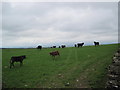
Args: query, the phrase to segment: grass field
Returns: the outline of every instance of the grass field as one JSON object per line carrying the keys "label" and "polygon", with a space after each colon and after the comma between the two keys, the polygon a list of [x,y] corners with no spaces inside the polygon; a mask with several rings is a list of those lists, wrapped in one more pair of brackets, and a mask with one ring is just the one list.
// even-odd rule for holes
{"label": "grass field", "polygon": [[[111,65],[112,59],[112,58],[118,47],[118,45],[116,44],[112,44],[110,45],[102,45],[98,47],[90,46],[85,46],[82,48],[76,48],[72,47],[68,48],[61,49],[63,48],[56,48],[42,49],[41,51],[36,49],[3,49],[2,54],[2,79],[3,87],[8,88],[91,88],[89,87],[98,88],[104,88],[105,82],[106,82],[106,78],[107,68],[110,63]],[[15,63],[15,68],[10,69],[9,67],[9,63],[11,56],[18,56],[21,55],[26,55],[27,57],[23,62],[23,66],[21,67],[20,68],[19,63]],[[53,59],[49,54],[49,52],[54,51],[57,50],[60,52],[60,56],[57,56],[54,61]]]}

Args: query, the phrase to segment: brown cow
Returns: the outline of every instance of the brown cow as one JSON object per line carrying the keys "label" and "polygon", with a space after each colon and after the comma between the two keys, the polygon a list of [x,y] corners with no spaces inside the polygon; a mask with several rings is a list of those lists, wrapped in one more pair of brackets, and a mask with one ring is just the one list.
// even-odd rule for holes
{"label": "brown cow", "polygon": [[58,55],[60,56],[60,53],[57,51],[53,51],[55,52],[50,52],[49,54],[54,57]]}

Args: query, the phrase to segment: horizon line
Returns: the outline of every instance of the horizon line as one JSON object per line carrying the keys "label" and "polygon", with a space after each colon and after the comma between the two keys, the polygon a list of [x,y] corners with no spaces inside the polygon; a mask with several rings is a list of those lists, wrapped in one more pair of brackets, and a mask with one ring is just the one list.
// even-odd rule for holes
{"label": "horizon line", "polygon": [[[1,49],[14,48],[19,48],[17,49],[22,48],[27,48],[25,49],[30,48],[37,48],[35,47],[4,47],[0,48]],[[105,45],[116,44],[120,44],[120,43],[110,43],[108,44],[99,44],[101,45]],[[45,46],[47,47],[42,47],[45,48],[51,48],[51,46]],[[65,46],[68,47],[75,47],[71,45],[67,45],[69,46]],[[93,45],[83,45],[86,46],[95,46]],[[58,47],[55,48],[58,48],[60,46],[54,45]]]}

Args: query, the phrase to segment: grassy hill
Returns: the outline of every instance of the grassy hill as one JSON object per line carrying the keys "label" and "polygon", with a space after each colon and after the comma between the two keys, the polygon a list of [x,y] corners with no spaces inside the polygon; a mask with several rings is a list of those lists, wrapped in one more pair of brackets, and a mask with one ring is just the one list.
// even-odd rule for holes
{"label": "grassy hill", "polygon": [[[106,69],[111,62],[112,61],[111,57],[112,58],[118,47],[118,45],[116,44],[112,44],[110,45],[102,45],[98,47],[90,46],[86,46],[82,48],[73,48],[75,47],[67,48],[52,48],[39,50],[35,49],[3,49],[2,54],[2,77],[3,87],[8,88],[92,88],[90,87],[97,88],[104,88],[105,83],[106,81],[106,77],[107,69]],[[15,63],[15,68],[10,69],[9,67],[9,63],[11,56],[19,56],[21,55],[25,55],[28,57],[23,61],[23,65],[21,68],[19,63]],[[57,49],[60,53],[60,56],[57,56],[54,60],[53,57],[49,55],[49,52],[54,51],[56,51]]]}

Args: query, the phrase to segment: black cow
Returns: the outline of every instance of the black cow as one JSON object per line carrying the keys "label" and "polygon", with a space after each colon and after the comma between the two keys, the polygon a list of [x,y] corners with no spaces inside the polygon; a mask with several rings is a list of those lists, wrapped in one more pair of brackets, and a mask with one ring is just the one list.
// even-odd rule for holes
{"label": "black cow", "polygon": [[67,46],[63,45],[60,47],[64,48]]}
{"label": "black cow", "polygon": [[53,51],[55,52],[50,52],[49,54],[54,57],[58,55],[60,56],[60,53],[57,51]]}
{"label": "black cow", "polygon": [[85,44],[83,43],[78,43],[77,46],[78,44],[78,48],[83,46]]}
{"label": "black cow", "polygon": [[56,46],[53,46],[53,48],[56,48]]}
{"label": "black cow", "polygon": [[42,46],[39,45],[37,48],[38,49],[40,49],[41,51],[42,47]]}
{"label": "black cow", "polygon": [[76,43],[75,46],[76,47],[77,47]]}
{"label": "black cow", "polygon": [[94,40],[94,45],[97,46],[99,46],[99,42],[95,42]]}
{"label": "black cow", "polygon": [[24,55],[22,56],[12,56],[10,60],[10,69],[13,65],[14,68],[14,62],[20,62],[20,66],[22,66],[23,62],[23,58],[24,59],[27,57]]}

